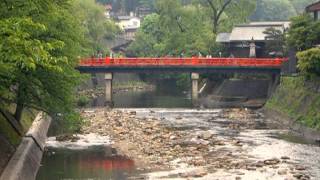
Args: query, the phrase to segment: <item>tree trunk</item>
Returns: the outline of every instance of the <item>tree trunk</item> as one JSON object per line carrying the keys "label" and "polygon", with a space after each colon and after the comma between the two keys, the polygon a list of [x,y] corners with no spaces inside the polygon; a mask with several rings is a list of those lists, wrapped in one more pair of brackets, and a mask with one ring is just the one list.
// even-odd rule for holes
{"label": "tree trunk", "polygon": [[217,35],[218,29],[218,21],[217,20],[213,20],[213,33]]}
{"label": "tree trunk", "polygon": [[24,106],[21,102],[20,103],[18,99],[17,104],[14,117],[15,117],[15,118],[19,123],[21,120],[22,114],[23,112]]}
{"label": "tree trunk", "polygon": [[16,108],[14,116],[17,121],[20,122],[21,120],[22,115],[24,107],[23,94],[23,86],[20,84],[19,84],[16,97]]}

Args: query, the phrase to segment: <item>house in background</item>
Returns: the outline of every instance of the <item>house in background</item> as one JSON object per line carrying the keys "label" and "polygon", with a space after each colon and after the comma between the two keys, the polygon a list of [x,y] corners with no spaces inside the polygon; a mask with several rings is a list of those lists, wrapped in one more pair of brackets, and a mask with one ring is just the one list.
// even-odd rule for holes
{"label": "house in background", "polygon": [[119,16],[115,17],[116,24],[118,25],[123,32],[123,38],[129,40],[134,40],[136,31],[137,31],[141,24],[141,22],[140,18],[136,17],[133,13],[130,13],[130,16]]}
{"label": "house in background", "polygon": [[[252,22],[248,24],[234,26],[231,33],[219,33],[215,41],[223,44],[229,57],[238,57],[242,58],[253,57],[262,58],[273,57],[277,56],[278,53],[281,54],[280,50],[276,52],[269,53],[266,47],[266,43],[270,40],[264,32],[269,28],[273,28],[282,32],[284,32],[288,29],[290,25],[290,21],[278,21],[274,22]],[[282,69],[284,73],[296,73],[296,64],[297,64],[294,50],[289,49],[288,53],[289,61],[285,63]]]}
{"label": "house in background", "polygon": [[320,20],[320,1],[315,3],[314,3],[306,7],[306,12],[308,13],[312,13],[315,20]]}
{"label": "house in background", "polygon": [[[241,25],[237,25],[233,28],[231,33],[220,33],[217,37],[216,42],[223,44],[230,56],[237,57],[250,57],[254,56],[259,58],[266,57],[270,57],[266,49],[266,42],[268,41],[267,36],[264,32],[269,28],[273,28],[282,32],[286,31],[289,27],[290,23],[289,21],[281,21],[277,22],[252,22],[248,24]],[[251,47],[251,53],[249,52]],[[256,52],[253,54],[254,50]]]}

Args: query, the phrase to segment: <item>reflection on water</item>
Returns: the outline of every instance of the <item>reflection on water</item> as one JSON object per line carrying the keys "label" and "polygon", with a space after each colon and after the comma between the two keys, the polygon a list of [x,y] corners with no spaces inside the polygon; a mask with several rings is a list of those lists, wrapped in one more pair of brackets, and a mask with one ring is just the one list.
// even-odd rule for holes
{"label": "reflection on water", "polygon": [[78,150],[56,149],[49,149],[45,154],[41,163],[45,165],[40,168],[37,178],[37,180],[46,180],[69,179],[126,179],[127,176],[134,173],[134,162],[127,158],[120,156],[113,156],[109,147],[96,146],[85,150]]}

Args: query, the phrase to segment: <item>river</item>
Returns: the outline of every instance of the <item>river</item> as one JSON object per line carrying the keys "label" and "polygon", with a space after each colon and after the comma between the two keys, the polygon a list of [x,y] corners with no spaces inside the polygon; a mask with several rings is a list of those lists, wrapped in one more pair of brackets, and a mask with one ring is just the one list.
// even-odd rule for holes
{"label": "river", "polygon": [[[277,122],[267,118],[259,111],[226,109],[193,109],[189,93],[180,93],[175,87],[166,90],[147,92],[121,92],[114,95],[115,107],[112,111],[105,112],[104,108],[100,107],[99,99],[93,103],[96,107],[83,110],[83,116],[92,120],[93,124],[87,131],[91,132],[93,128],[97,134],[108,136],[108,142],[100,144],[93,142],[89,138],[82,141],[90,145],[77,147],[68,145],[56,146],[50,145],[50,138],[48,149],[43,158],[42,165],[38,174],[37,180],[70,179],[161,179],[165,178],[176,179],[198,178],[203,179],[314,179],[320,179],[320,149],[319,144],[314,143],[295,135],[289,130],[284,127],[279,126]],[[106,117],[119,120],[119,126],[112,121],[105,120]],[[154,125],[150,131],[146,132],[152,123],[158,124],[158,121],[162,126]],[[124,146],[118,145],[127,141],[131,143]],[[145,159],[147,163],[139,163],[140,159]],[[118,126],[122,128],[118,131],[112,131]],[[153,155],[160,151],[158,158]],[[129,117],[136,121],[129,122]],[[162,135],[157,137],[156,132]],[[126,117],[121,113],[126,112]],[[159,142],[154,139],[160,138]],[[51,139],[53,144],[57,143]],[[168,130],[167,134],[162,133]],[[110,143],[109,140],[116,143]]]}

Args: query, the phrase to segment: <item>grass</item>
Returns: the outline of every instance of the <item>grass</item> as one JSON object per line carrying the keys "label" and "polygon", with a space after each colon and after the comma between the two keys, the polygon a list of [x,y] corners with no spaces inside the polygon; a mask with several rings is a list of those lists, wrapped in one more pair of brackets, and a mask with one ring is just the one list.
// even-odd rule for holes
{"label": "grass", "polygon": [[268,102],[266,106],[271,109],[274,109],[281,112],[286,114],[290,117],[307,126],[315,129],[320,130],[320,93],[316,92],[313,88],[310,87],[310,84],[316,84],[316,82],[306,82],[303,77],[282,77],[281,84],[273,96]]}

